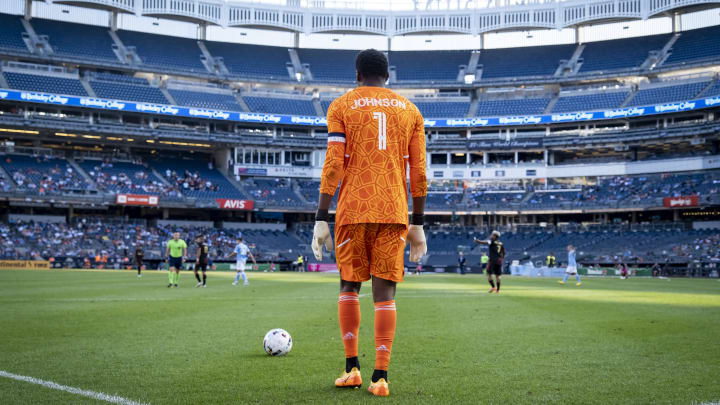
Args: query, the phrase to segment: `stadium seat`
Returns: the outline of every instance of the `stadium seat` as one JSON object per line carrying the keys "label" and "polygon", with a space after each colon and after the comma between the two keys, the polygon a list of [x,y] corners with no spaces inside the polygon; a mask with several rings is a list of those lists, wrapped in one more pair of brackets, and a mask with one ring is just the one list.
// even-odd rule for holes
{"label": "stadium seat", "polygon": [[301,48],[296,50],[302,64],[309,64],[314,80],[326,82],[351,83],[355,82],[356,78],[355,61],[358,51],[345,50],[307,49]]}
{"label": "stadium seat", "polygon": [[689,63],[696,60],[704,60],[720,58],[720,26],[715,26],[693,30],[683,31],[677,41],[673,44],[670,55],[664,63],[664,66]]}
{"label": "stadium seat", "polygon": [[10,72],[2,72],[10,87],[15,89],[28,91],[45,92],[64,95],[87,96],[88,94],[78,79],[60,78],[50,76],[30,74]]}
{"label": "stadium seat", "polygon": [[243,95],[243,99],[253,112],[259,112],[281,114],[301,115],[312,116],[317,115],[312,103],[311,99],[295,99],[279,97],[268,97]]}
{"label": "stadium seat", "polygon": [[264,46],[206,41],[205,43],[210,53],[215,57],[222,57],[225,65],[232,75],[253,78],[281,80],[286,81],[291,80],[286,67],[290,60],[288,49],[282,47]]}
{"label": "stadium seat", "polygon": [[520,115],[539,114],[543,113],[550,100],[549,98],[529,98],[525,99],[486,100],[479,101],[476,116],[507,116]]}
{"label": "stadium seat", "polygon": [[230,94],[226,94],[211,92],[205,92],[186,90],[172,89],[168,89],[168,91],[176,101],[178,105],[210,109],[216,109],[228,111],[242,111],[242,107],[238,103],[234,96]]}
{"label": "stadium seat", "polygon": [[108,28],[104,27],[35,18],[30,21],[37,34],[42,35],[47,35],[54,51],[57,55],[66,57],[99,60],[106,62],[117,63],[118,59],[112,49],[114,42],[108,32]]}
{"label": "stadium seat", "polygon": [[660,51],[667,43],[673,34],[663,34],[659,35],[648,36],[584,43],[585,47],[581,55],[583,62],[580,68],[579,72],[605,71],[617,69],[639,68],[644,61],[648,58],[650,51]]}
{"label": "stadium seat", "polygon": [[588,111],[617,108],[621,105],[628,95],[626,90],[621,92],[608,92],[567,96],[560,96],[557,102],[553,108],[552,112],[565,112]]}
{"label": "stadium seat", "polygon": [[[100,76],[89,82],[98,97],[121,100],[163,104],[170,104],[167,99],[157,87],[153,87],[148,84],[146,80],[134,78],[138,81],[127,82],[130,79],[124,79],[120,81],[111,81],[109,76]],[[145,84],[140,84],[143,80]]]}
{"label": "stadium seat", "polygon": [[415,82],[419,81],[428,82],[457,82],[460,65],[467,65],[470,59],[471,52],[469,51],[392,51],[389,55],[389,64],[396,67],[396,74],[398,82],[408,81]]}
{"label": "stadium seat", "polygon": [[479,63],[482,67],[482,79],[510,78],[540,76],[552,76],[560,65],[560,61],[570,59],[577,45],[554,45],[550,46],[528,47],[500,49],[487,49],[480,52]]}
{"label": "stadium seat", "polygon": [[8,49],[17,52],[29,53],[27,46],[23,40],[21,35],[26,31],[20,20],[21,16],[5,14],[0,14],[0,48]]}
{"label": "stadium seat", "polygon": [[118,30],[117,34],[125,46],[134,46],[138,55],[145,65],[161,68],[203,73],[208,73],[200,58],[202,52],[199,47],[196,40],[185,38],[162,35],[143,33],[134,31]]}
{"label": "stadium seat", "polygon": [[689,100],[695,98],[704,88],[708,86],[709,81],[704,82],[699,82],[657,87],[646,88],[639,90],[635,96],[630,101],[628,106],[640,106]]}

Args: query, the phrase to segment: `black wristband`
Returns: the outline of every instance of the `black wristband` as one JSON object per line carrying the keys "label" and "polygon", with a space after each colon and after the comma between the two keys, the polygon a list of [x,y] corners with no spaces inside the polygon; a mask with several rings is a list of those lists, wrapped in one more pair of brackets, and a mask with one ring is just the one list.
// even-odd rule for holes
{"label": "black wristband", "polygon": [[329,219],[329,214],[328,210],[324,210],[318,209],[316,213],[315,221],[326,221],[326,223]]}
{"label": "black wristband", "polygon": [[424,214],[417,214],[413,213],[411,216],[411,223],[412,225],[416,225],[423,226],[424,224]]}

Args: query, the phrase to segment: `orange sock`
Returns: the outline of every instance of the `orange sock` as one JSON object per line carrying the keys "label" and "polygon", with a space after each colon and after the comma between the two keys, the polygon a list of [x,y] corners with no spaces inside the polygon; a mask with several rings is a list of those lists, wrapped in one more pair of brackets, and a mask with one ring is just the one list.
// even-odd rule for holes
{"label": "orange sock", "polygon": [[396,327],[396,309],[394,300],[389,301],[375,302],[375,335],[376,357],[375,370],[388,370],[393,340]]}
{"label": "orange sock", "polygon": [[358,294],[352,292],[340,293],[338,304],[338,314],[341,333],[345,350],[346,358],[358,357],[358,335],[361,316]]}

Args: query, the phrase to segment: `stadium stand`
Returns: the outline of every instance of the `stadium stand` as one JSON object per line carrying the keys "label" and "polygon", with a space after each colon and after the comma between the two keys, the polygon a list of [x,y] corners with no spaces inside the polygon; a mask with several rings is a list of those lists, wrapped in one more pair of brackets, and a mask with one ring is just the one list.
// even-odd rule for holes
{"label": "stadium stand", "polygon": [[253,112],[260,112],[280,114],[302,115],[313,116],[317,115],[310,98],[297,98],[273,97],[269,97],[246,95],[242,95],[243,99]]}
{"label": "stadium stand", "polygon": [[351,50],[339,50],[305,49],[301,48],[297,50],[300,61],[304,64],[308,64],[314,80],[328,82],[340,82],[352,83],[356,80],[355,67],[355,58],[358,52]]}
{"label": "stadium stand", "polygon": [[[103,75],[90,80],[90,84],[98,97],[129,101],[133,101],[165,104],[169,104],[168,100],[158,88],[150,86],[146,80],[137,78],[124,78],[119,81],[114,81],[110,75]],[[142,82],[146,84],[139,84]],[[117,75],[112,76],[117,77]]]}
{"label": "stadium stand", "polygon": [[94,160],[78,161],[80,166],[95,182],[100,190],[112,193],[123,193],[156,195],[171,198],[181,198],[182,196],[177,186],[171,186],[164,183],[154,175],[150,169],[142,165],[136,163],[113,160],[104,161]]}
{"label": "stadium stand", "polygon": [[619,107],[628,96],[628,91],[614,91],[612,92],[604,92],[578,95],[574,94],[565,96],[561,93],[557,102],[554,106],[552,112],[564,112],[587,111],[616,108]]}
{"label": "stadium stand", "polygon": [[539,114],[543,113],[550,100],[549,98],[525,98],[525,99],[481,100],[478,105],[476,116],[501,116],[518,115]]}
{"label": "stadium stand", "polygon": [[26,31],[20,20],[20,16],[4,14],[0,14],[0,48],[5,48],[17,52],[29,53],[27,46],[23,40],[21,35]]}
{"label": "stadium stand", "polygon": [[577,45],[555,45],[549,46],[481,50],[478,68],[482,65],[482,79],[510,78],[540,76],[552,76],[560,65],[560,61],[570,59]]}
{"label": "stadium stand", "polygon": [[462,201],[463,197],[463,193],[428,193],[426,201],[427,208],[438,209],[453,209]]}
{"label": "stadium stand", "polygon": [[418,107],[424,118],[466,117],[470,104],[469,100],[459,101],[449,101],[441,100],[435,101],[419,99],[411,100]]}
{"label": "stadium stand", "polygon": [[99,255],[107,261],[105,265],[109,267],[116,263],[121,267],[139,243],[144,246],[146,260],[155,260],[159,262],[164,256],[165,242],[171,238],[174,231],[180,232],[188,244],[188,256],[194,260],[196,249],[195,241],[200,234],[204,235],[211,248],[211,257],[218,259],[227,257],[235,246],[237,237],[240,233],[258,260],[283,260],[294,259],[302,244],[300,240],[287,231],[268,231],[223,229],[194,226],[150,226],[127,224],[118,224],[91,219],[79,221],[71,225],[63,223],[17,222],[10,224],[0,223],[0,241],[5,242],[0,245],[0,259],[32,258],[35,253],[42,257],[60,260],[68,258],[81,260]]}
{"label": "stadium stand", "polygon": [[92,187],[83,177],[72,168],[66,160],[47,156],[32,156],[13,154],[0,154],[0,164],[12,178],[16,187],[24,192],[39,195],[73,193],[84,193]]}
{"label": "stadium stand", "polygon": [[74,79],[32,74],[9,72],[3,72],[9,86],[15,89],[29,91],[46,92],[64,95],[87,96],[87,92],[78,79]]}
{"label": "stadium stand", "polygon": [[138,55],[145,65],[152,66],[157,68],[181,70],[185,71],[207,73],[207,71],[201,61],[200,57],[202,53],[196,41],[192,39],[122,30],[118,30],[117,34],[125,46],[134,46]]}
{"label": "stadium stand", "polygon": [[177,186],[178,189],[187,197],[203,200],[214,200],[218,198],[244,198],[244,195],[217,170],[210,167],[209,163],[205,163],[195,160],[191,160],[179,158],[164,158],[166,159],[150,161],[150,165],[154,168],[172,184]]}
{"label": "stadium stand", "polygon": [[720,57],[720,26],[711,26],[713,27],[702,28],[693,30],[683,31],[678,39],[674,44],[672,48],[671,53],[664,63],[664,65],[685,64],[697,60],[702,60],[716,58]]}
{"label": "stadium stand", "polygon": [[291,79],[288,73],[286,65],[290,62],[290,56],[287,48],[267,46],[240,44],[206,41],[205,43],[210,53],[215,57],[222,57],[225,65],[231,74],[243,77],[264,79],[281,80],[287,81]]}
{"label": "stadium stand", "polygon": [[173,89],[168,89],[168,91],[178,104],[184,106],[213,109],[217,109],[229,111],[242,111],[242,108],[232,94],[226,94],[214,92],[204,92],[187,90]]}
{"label": "stadium stand", "polygon": [[35,18],[31,20],[31,24],[38,35],[47,35],[54,52],[60,56],[74,58],[80,58],[94,60],[101,60],[107,62],[117,63],[118,59],[112,49],[114,43],[108,32],[108,28],[96,26]]}
{"label": "stadium stand", "polygon": [[700,95],[704,97],[709,97],[716,96],[720,95],[720,80],[715,80],[715,82],[706,90]]}
{"label": "stadium stand", "polygon": [[287,179],[279,179],[281,178],[271,179],[249,178],[244,181],[244,188],[255,200],[262,202],[269,206],[280,207],[299,207],[303,205],[298,196],[294,191],[292,182]]}
{"label": "stadium stand", "polygon": [[579,71],[584,72],[615,70],[633,68],[639,68],[645,60],[649,57],[650,51],[659,51],[665,46],[672,36],[672,34],[664,34],[660,35],[647,36],[585,43],[585,47],[581,54],[582,62]]}
{"label": "stadium stand", "polygon": [[662,103],[689,100],[694,98],[709,84],[709,80],[702,82],[697,82],[681,84],[654,86],[640,89],[627,105],[629,106],[638,106],[658,104]]}
{"label": "stadium stand", "polygon": [[457,82],[460,65],[467,65],[470,59],[471,51],[394,51],[389,53],[389,64],[396,67],[397,80],[400,82],[406,81],[413,82],[419,81],[428,82]]}

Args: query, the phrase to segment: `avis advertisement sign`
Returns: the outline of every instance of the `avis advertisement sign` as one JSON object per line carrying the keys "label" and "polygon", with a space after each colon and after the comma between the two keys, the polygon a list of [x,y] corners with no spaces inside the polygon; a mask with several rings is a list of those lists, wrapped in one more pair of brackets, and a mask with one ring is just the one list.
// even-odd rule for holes
{"label": "avis advertisement sign", "polygon": [[238,210],[253,210],[254,206],[254,200],[224,199],[216,199],[217,204],[221,209]]}
{"label": "avis advertisement sign", "polygon": [[669,208],[684,207],[695,207],[699,205],[699,200],[698,196],[682,196],[678,197],[668,197],[664,198],[664,206]]}
{"label": "avis advertisement sign", "polygon": [[128,205],[151,206],[157,206],[159,202],[159,198],[156,196],[143,195],[125,194],[117,194],[116,197],[116,203],[120,205]]}

